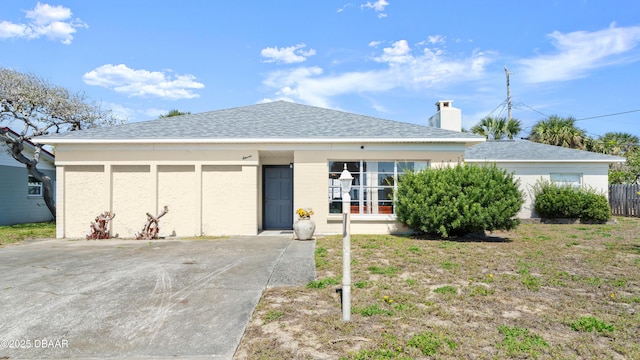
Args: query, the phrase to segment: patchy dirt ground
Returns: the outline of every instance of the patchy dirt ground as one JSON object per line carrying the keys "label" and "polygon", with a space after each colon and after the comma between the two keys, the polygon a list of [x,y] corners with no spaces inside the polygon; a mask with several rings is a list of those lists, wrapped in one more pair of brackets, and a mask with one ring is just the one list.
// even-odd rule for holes
{"label": "patchy dirt ground", "polygon": [[444,359],[547,358],[580,359],[640,359],[640,219],[618,218],[618,224],[598,225],[571,224],[567,225],[524,224],[514,231],[494,233],[486,237],[443,240],[388,236],[352,236],[352,321],[341,321],[340,287],[342,268],[341,237],[328,237],[317,240],[316,261],[318,280],[302,288],[276,288],[265,291],[235,355],[235,359],[411,359],[440,358]]}

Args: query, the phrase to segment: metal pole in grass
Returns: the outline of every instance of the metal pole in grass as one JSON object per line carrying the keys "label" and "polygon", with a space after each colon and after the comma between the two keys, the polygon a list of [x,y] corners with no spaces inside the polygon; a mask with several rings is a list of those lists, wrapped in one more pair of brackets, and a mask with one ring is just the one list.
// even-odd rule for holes
{"label": "metal pole in grass", "polygon": [[342,288],[342,321],[350,321],[351,305],[351,277],[350,264],[351,260],[350,249],[350,209],[351,199],[350,192],[353,179],[352,175],[347,169],[347,163],[344,164],[344,169],[339,179],[341,184],[342,194],[343,231],[343,265]]}

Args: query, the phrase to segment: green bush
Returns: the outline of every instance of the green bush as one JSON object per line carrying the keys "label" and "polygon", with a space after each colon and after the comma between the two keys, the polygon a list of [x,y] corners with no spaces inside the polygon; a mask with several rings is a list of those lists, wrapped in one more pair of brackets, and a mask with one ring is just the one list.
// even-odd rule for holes
{"label": "green bush", "polygon": [[578,218],[582,221],[591,222],[605,222],[611,217],[611,212],[606,197],[590,189],[575,188],[570,186],[556,185],[546,181],[539,181],[534,188],[535,198],[534,208],[539,217],[552,219],[557,218]]}
{"label": "green bush", "polygon": [[535,202],[534,207],[537,214],[543,218],[579,218],[582,210],[582,201],[579,189],[568,186],[558,186],[548,182],[540,181],[536,184],[535,193]]}
{"label": "green bush", "polygon": [[412,230],[447,237],[451,235],[460,235],[498,230],[510,230],[519,224],[519,220],[514,218],[523,203],[523,197],[512,175],[494,165],[479,166],[458,164],[457,166],[437,169],[429,169],[419,172],[406,174],[400,178],[396,198],[396,213],[398,220],[404,223]]}
{"label": "green bush", "polygon": [[582,193],[582,200],[583,208],[580,217],[581,221],[598,222],[605,222],[611,218],[611,211],[606,196],[590,191],[586,191]]}

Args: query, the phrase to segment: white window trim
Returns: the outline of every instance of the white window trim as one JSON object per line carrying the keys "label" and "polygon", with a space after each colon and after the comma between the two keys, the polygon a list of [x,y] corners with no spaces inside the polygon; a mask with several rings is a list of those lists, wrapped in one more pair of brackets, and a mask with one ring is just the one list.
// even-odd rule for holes
{"label": "white window trim", "polygon": [[[351,221],[360,222],[383,222],[396,221],[398,217],[394,214],[351,214]],[[328,214],[327,220],[331,222],[342,222],[343,219],[342,214],[330,213],[332,214]]]}
{"label": "white window trim", "polygon": [[[365,209],[365,192],[369,189],[392,189],[394,195],[397,191],[398,185],[398,163],[403,163],[410,162],[414,163],[414,171],[421,171],[430,167],[431,163],[430,160],[393,160],[362,159],[358,160],[329,160],[328,163],[337,162],[359,162],[361,171],[357,175],[359,179],[357,187],[352,187],[351,192],[355,189],[359,192],[358,205],[360,210]],[[393,170],[394,186],[381,186],[377,184],[377,174],[376,176],[376,185],[372,185],[372,181],[373,173],[369,174],[363,170],[366,162],[372,163],[373,162],[377,163],[386,162],[386,163],[393,162]],[[351,213],[351,219],[356,220],[387,221],[396,219],[394,202],[395,204],[395,199],[389,203],[393,208],[393,214],[365,213]],[[375,200],[371,198],[372,194],[369,194],[368,201],[378,203],[380,199]],[[364,181],[366,176],[370,176],[366,187]],[[331,196],[331,184],[328,190]],[[329,213],[330,218],[335,213]],[[378,174],[380,172],[374,172]]]}
{"label": "white window trim", "polygon": [[[570,186],[576,188],[583,188],[583,173],[550,173],[549,178],[550,176],[550,182],[555,185],[566,186]],[[572,179],[572,178],[578,181],[567,181],[567,179]],[[554,180],[554,176],[557,179],[563,179],[561,180]]]}
{"label": "white window trim", "polygon": [[[41,181],[39,181],[34,177],[30,175],[28,175],[27,190],[27,195],[30,197],[42,197],[43,195],[43,185]],[[31,188],[38,188],[39,190],[38,194],[31,194],[30,191]],[[32,178],[35,181],[31,181]]]}

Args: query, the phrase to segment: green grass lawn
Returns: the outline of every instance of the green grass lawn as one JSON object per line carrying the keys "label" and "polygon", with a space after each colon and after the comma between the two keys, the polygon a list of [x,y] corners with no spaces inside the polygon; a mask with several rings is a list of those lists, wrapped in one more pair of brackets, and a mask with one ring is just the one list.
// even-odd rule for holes
{"label": "green grass lawn", "polygon": [[44,223],[34,223],[22,224],[7,226],[0,226],[0,246],[14,243],[22,241],[26,239],[43,238],[51,238],[55,237],[55,222],[46,222]]}
{"label": "green grass lawn", "polygon": [[618,218],[619,224],[593,225],[523,224],[513,231],[492,233],[486,238],[444,239],[362,235],[352,236],[352,305],[350,322],[342,322],[339,292],[342,273],[342,239],[338,236],[321,238],[316,241],[316,266],[318,279],[305,287],[273,288],[265,291],[244,336],[235,359],[456,359],[461,358],[494,359],[512,358],[591,359],[640,359],[640,218]]}

